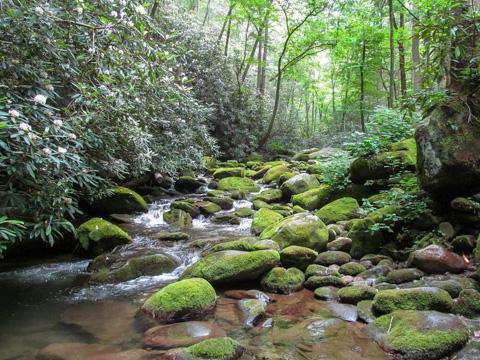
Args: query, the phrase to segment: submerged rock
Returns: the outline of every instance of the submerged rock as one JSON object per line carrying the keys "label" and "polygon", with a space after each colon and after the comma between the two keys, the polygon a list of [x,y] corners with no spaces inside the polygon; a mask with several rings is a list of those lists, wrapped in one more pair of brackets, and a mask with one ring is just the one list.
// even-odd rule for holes
{"label": "submerged rock", "polygon": [[240,309],[244,315],[244,321],[247,326],[252,327],[254,326],[264,317],[268,303],[261,299],[243,299],[239,301],[238,305]]}
{"label": "submerged rock", "polygon": [[56,343],[49,345],[38,352],[36,356],[36,360],[73,360],[93,358],[99,356],[113,353],[119,350],[112,346],[96,344],[76,343],[66,342],[68,343]]}

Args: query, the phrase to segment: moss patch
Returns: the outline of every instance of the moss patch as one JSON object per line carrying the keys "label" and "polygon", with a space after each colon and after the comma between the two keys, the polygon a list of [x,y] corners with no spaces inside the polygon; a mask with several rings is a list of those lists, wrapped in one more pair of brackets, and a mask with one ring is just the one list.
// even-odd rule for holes
{"label": "moss patch", "polygon": [[304,271],[309,265],[313,263],[318,255],[316,251],[305,247],[295,246],[290,246],[283,249],[280,253],[281,260],[282,264],[286,267],[294,267]]}
{"label": "moss patch", "polygon": [[345,197],[334,201],[326,205],[316,212],[315,215],[319,217],[324,223],[329,224],[335,223],[341,221],[349,220],[355,217],[359,209],[359,205],[357,201],[353,198],[349,197]]}
{"label": "moss patch", "polygon": [[233,339],[228,337],[220,338],[209,339],[202,341],[187,348],[187,352],[197,358],[204,359],[213,359],[230,360],[237,359],[244,351],[242,346],[237,341]]}
{"label": "moss patch", "polygon": [[253,217],[252,225],[251,229],[254,234],[259,234],[268,227],[277,223],[283,219],[283,216],[275,211],[266,208],[262,208],[256,212]]}
{"label": "moss patch", "polygon": [[354,262],[349,262],[340,266],[339,271],[342,274],[346,275],[355,276],[367,270],[365,266],[363,264]]}
{"label": "moss patch", "polygon": [[314,210],[319,208],[327,204],[330,200],[333,194],[332,188],[328,185],[323,185],[309,190],[292,196],[292,201],[293,205],[297,205],[307,210]]}
{"label": "moss patch", "polygon": [[241,191],[249,193],[250,192],[255,192],[260,190],[260,187],[252,180],[248,178],[236,177],[227,177],[222,179],[218,183],[218,189],[228,191]]}
{"label": "moss patch", "polygon": [[264,290],[275,293],[289,294],[296,291],[300,290],[302,288],[305,277],[302,271],[296,268],[291,268],[287,269],[280,267],[275,267],[268,272],[262,280],[261,283]]}
{"label": "moss patch", "polygon": [[147,211],[148,207],[146,201],[139,194],[132,190],[121,186],[111,189],[111,194],[110,194],[93,202],[92,206],[95,212],[102,214],[128,214]]}
{"label": "moss patch", "polygon": [[101,218],[92,218],[78,227],[77,232],[79,240],[83,248],[95,255],[99,255],[114,248],[115,246],[129,243],[131,239],[127,233],[117,226]]}
{"label": "moss patch", "polygon": [[337,294],[342,302],[350,304],[356,304],[363,300],[372,300],[376,293],[376,289],[370,286],[360,285],[354,286],[348,286],[338,290]]}

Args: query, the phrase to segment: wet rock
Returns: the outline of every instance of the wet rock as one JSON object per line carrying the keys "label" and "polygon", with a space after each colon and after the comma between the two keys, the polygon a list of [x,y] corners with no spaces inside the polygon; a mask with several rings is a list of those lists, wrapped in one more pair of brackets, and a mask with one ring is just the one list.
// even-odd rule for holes
{"label": "wet rock", "polygon": [[92,218],[78,227],[77,232],[80,243],[87,252],[94,255],[99,255],[111,250],[119,245],[127,244],[131,242],[131,237],[124,231],[117,226],[108,222],[100,218]]}
{"label": "wet rock", "polygon": [[246,349],[236,341],[228,337],[224,337],[222,338],[208,339],[194,345],[188,346],[190,347],[170,351],[166,353],[162,360],[199,360],[203,359],[208,360],[235,360],[240,358]]}
{"label": "wet rock", "polygon": [[188,199],[184,200],[178,200],[172,201],[170,205],[171,209],[177,209],[182,210],[188,213],[191,217],[195,217],[199,215],[200,215],[200,210],[196,203],[192,200]]}
{"label": "wet rock", "polygon": [[349,262],[340,266],[339,271],[341,274],[346,275],[355,276],[367,270],[365,266],[363,264],[354,262]]}
{"label": "wet rock", "polygon": [[188,212],[178,209],[174,209],[164,213],[163,216],[164,221],[170,225],[171,225],[183,228],[187,228],[192,226],[192,219]]}
{"label": "wet rock", "polygon": [[458,299],[455,300],[453,311],[457,314],[459,314],[469,318],[478,317],[480,314],[480,294],[478,291],[471,289],[461,290]]}
{"label": "wet rock", "polygon": [[382,290],[377,293],[374,298],[372,307],[376,314],[384,314],[398,310],[434,310],[446,312],[450,312],[453,306],[453,301],[450,295],[444,290],[438,288],[426,287],[418,287],[420,288]]}
{"label": "wet rock", "polygon": [[261,291],[257,290],[227,290],[224,295],[227,297],[234,299],[242,300],[243,299],[257,299],[267,303],[271,301],[272,301],[270,297],[268,295]]}
{"label": "wet rock", "polygon": [[317,288],[322,287],[328,286],[341,287],[345,286],[345,282],[340,278],[336,276],[328,275],[330,276],[312,276],[310,277],[306,280],[304,285],[307,289],[314,290]]}
{"label": "wet rock", "polygon": [[202,317],[214,308],[217,298],[215,290],[206,280],[198,278],[192,278],[179,281],[166,286],[149,297],[142,306],[142,310],[156,319],[163,322],[168,322],[189,319],[197,319]]}
{"label": "wet rock", "polygon": [[356,217],[359,209],[360,208],[358,202],[354,198],[348,197],[343,197],[327,204],[317,211],[315,213],[324,223],[329,224],[336,223],[340,221],[349,220]]}
{"label": "wet rock", "polygon": [[303,272],[296,268],[291,268],[287,269],[279,267],[275,267],[269,271],[261,281],[261,284],[264,290],[274,293],[289,294],[294,292],[300,290],[303,286],[305,279]]}
{"label": "wet rock", "polygon": [[267,203],[273,203],[280,202],[282,199],[282,191],[279,189],[267,189],[258,194],[253,197],[253,200],[259,200],[263,201]]}
{"label": "wet rock", "polygon": [[314,295],[316,299],[327,301],[333,301],[338,299],[337,290],[339,290],[335,287],[331,286],[322,286],[324,287],[319,287],[314,290]]}
{"label": "wet rock", "polygon": [[392,270],[386,275],[385,280],[386,281],[393,284],[399,284],[408,282],[416,280],[421,278],[425,275],[424,274],[423,272],[415,268],[407,268],[405,269]]}
{"label": "wet rock", "polygon": [[275,224],[282,220],[284,217],[275,211],[265,208],[261,208],[254,214],[251,229],[253,233],[258,235],[270,226]]}
{"label": "wet rock", "polygon": [[264,317],[266,310],[267,306],[267,302],[259,299],[244,299],[239,301],[238,305],[240,309],[244,315],[244,320],[245,324],[249,327],[253,327]]}
{"label": "wet rock", "polygon": [[320,186],[320,184],[316,176],[304,173],[293,176],[282,184],[281,190],[285,199],[289,199],[293,195],[299,194]]}
{"label": "wet rock", "polygon": [[234,200],[232,198],[224,196],[219,196],[217,197],[205,197],[204,200],[210,202],[214,203],[221,207],[222,210],[231,210],[234,204]]}
{"label": "wet rock", "polygon": [[315,262],[322,265],[327,266],[335,264],[338,265],[342,265],[347,263],[351,261],[351,256],[347,253],[340,251],[325,251],[327,252],[320,253],[316,259]]}
{"label": "wet rock", "polygon": [[258,251],[247,252],[237,251],[224,251],[215,253],[203,258],[184,271],[183,277],[200,277],[205,279],[214,284],[232,284],[243,281],[252,281],[257,279],[274,267],[280,264],[280,256],[277,251],[269,250],[262,250]]}
{"label": "wet rock", "polygon": [[207,215],[211,215],[222,210],[222,208],[218,205],[212,202],[208,201],[201,201],[197,203],[196,204],[198,208],[199,208],[201,213]]}
{"label": "wet rock", "polygon": [[321,252],[325,247],[328,240],[328,231],[323,223],[315,216],[305,213],[301,213],[290,216],[271,226],[264,230],[259,237],[262,239],[270,239],[275,241],[283,248],[291,245],[304,246]]}
{"label": "wet rock", "polygon": [[181,177],[177,179],[174,185],[175,189],[178,191],[185,193],[192,193],[199,189],[202,186],[206,184],[202,181],[194,178],[190,176],[181,176]]}
{"label": "wet rock", "polygon": [[226,191],[241,191],[247,193],[259,191],[260,187],[252,180],[248,178],[238,177],[228,177],[221,179],[218,183],[218,189]]}
{"label": "wet rock", "polygon": [[129,224],[133,224],[135,216],[130,214],[109,214],[109,218],[114,222],[119,223]]}
{"label": "wet rock", "polygon": [[344,237],[339,237],[332,241],[327,244],[327,250],[332,251],[338,251],[349,252],[351,247],[352,241],[350,238]]}
{"label": "wet rock", "polygon": [[142,349],[133,349],[130,350],[112,353],[107,354],[97,355],[91,358],[88,358],[88,360],[149,360],[158,359],[162,354],[158,351],[149,351]]}
{"label": "wet rock", "polygon": [[114,347],[106,345],[79,343],[54,343],[38,351],[36,358],[38,360],[76,360],[92,358],[98,356],[114,352],[118,349]]}
{"label": "wet rock", "polygon": [[100,199],[97,199],[90,204],[93,211],[99,214],[130,214],[138,212],[143,212],[149,210],[146,202],[139,194],[132,190],[124,187],[116,187],[111,189],[111,193]]}
{"label": "wet rock", "polygon": [[450,251],[439,245],[434,244],[413,252],[409,260],[409,263],[427,273],[440,273],[451,272],[456,273],[464,271],[468,268],[468,263],[460,256]]}
{"label": "wet rock", "polygon": [[474,339],[467,343],[467,344],[463,349],[456,354],[456,360],[476,360],[480,358],[480,342],[476,339]]}
{"label": "wet rock", "polygon": [[218,214],[211,218],[211,222],[217,224],[222,224],[239,225],[241,221],[240,217],[239,217],[234,213],[228,213],[226,214]]}
{"label": "wet rock", "polygon": [[388,260],[392,260],[391,258],[385,255],[377,254],[365,254],[361,259],[361,261],[370,261],[373,265],[377,265],[380,261],[387,259]]}
{"label": "wet rock", "polygon": [[289,246],[280,251],[281,263],[286,267],[294,267],[304,271],[308,266],[314,262],[318,255],[316,251],[305,247],[297,246]]}
{"label": "wet rock", "polygon": [[425,279],[425,286],[436,287],[443,289],[448,292],[451,296],[455,298],[459,296],[460,292],[467,289],[480,290],[478,282],[473,279],[461,276],[454,276],[450,275],[449,277],[443,280],[429,279]]}
{"label": "wet rock", "polygon": [[354,286],[348,286],[338,290],[337,294],[339,297],[341,302],[351,304],[356,304],[360,301],[365,300],[371,300],[375,295],[377,291],[376,289],[370,286],[358,285],[357,286],[353,285]]}
{"label": "wet rock", "polygon": [[373,301],[371,300],[363,300],[357,303],[358,318],[362,321],[368,324],[372,322],[376,319],[375,315],[373,314],[372,305]]}
{"label": "wet rock", "polygon": [[385,350],[394,352],[400,354],[407,360],[431,360],[443,358],[462,348],[468,342],[470,335],[469,330],[463,322],[457,316],[450,314],[445,314],[435,311],[423,311],[399,310],[390,314],[379,317],[374,322],[369,325],[369,330],[375,339]]}
{"label": "wet rock", "polygon": [[180,241],[187,240],[191,237],[187,233],[181,232],[168,232],[160,231],[162,232],[158,232],[150,234],[147,236],[149,237],[156,240],[163,241]]}
{"label": "wet rock", "polygon": [[298,194],[292,196],[292,205],[299,206],[307,210],[313,210],[318,209],[325,205],[329,203],[333,195],[333,189],[328,185],[320,185],[320,186]]}
{"label": "wet rock", "polygon": [[210,254],[216,252],[224,251],[228,250],[249,251],[265,250],[274,249],[274,250],[278,249],[278,244],[272,241],[268,240],[260,240],[254,237],[246,237],[236,240],[230,241],[215,245],[208,250],[205,254]]}
{"label": "wet rock", "polygon": [[225,337],[226,335],[225,331],[215,324],[203,321],[188,321],[173,324],[157,326],[148,330],[144,333],[143,342],[148,347],[159,349],[168,349],[189,346],[210,338]]}
{"label": "wet rock", "polygon": [[234,213],[235,215],[241,218],[245,218],[250,217],[254,214],[254,210],[249,207],[243,207],[235,210]]}
{"label": "wet rock", "polygon": [[334,302],[327,302],[327,307],[333,315],[342,319],[346,321],[353,322],[357,320],[358,318],[358,314],[356,306],[347,304],[343,304]]}
{"label": "wet rock", "polygon": [[392,271],[392,268],[388,266],[382,265],[376,265],[370,269],[358,274],[358,277],[365,279],[374,279],[385,276],[391,271]]}

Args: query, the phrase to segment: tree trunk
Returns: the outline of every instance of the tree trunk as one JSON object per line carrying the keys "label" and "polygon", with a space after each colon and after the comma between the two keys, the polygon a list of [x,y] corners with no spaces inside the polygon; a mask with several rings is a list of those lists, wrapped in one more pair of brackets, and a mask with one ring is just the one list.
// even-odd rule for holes
{"label": "tree trunk", "polygon": [[[398,40],[399,63],[400,79],[401,91],[401,95],[403,99],[405,99],[407,94],[407,85],[406,68],[405,63],[406,65],[405,56],[405,47],[402,39]],[[400,14],[400,27],[402,30],[405,26],[405,20],[403,10]]]}
{"label": "tree trunk", "polygon": [[202,27],[205,26],[206,23],[209,15],[210,7],[211,0],[208,0],[206,7],[205,15],[202,23]]}
{"label": "tree trunk", "polygon": [[263,148],[269,139],[270,138],[273,127],[275,121],[279,106],[281,89],[282,79],[283,74],[282,73],[280,65],[278,68],[278,76],[276,77],[276,81],[275,96],[274,105],[272,113],[267,130],[260,140],[259,143],[259,148]]}
{"label": "tree trunk", "polygon": [[225,44],[225,48],[224,55],[226,59],[228,56],[228,51],[230,38],[231,30],[231,24],[232,20],[233,19],[229,18],[227,28],[226,39]]}
{"label": "tree trunk", "polygon": [[221,31],[217,40],[217,43],[220,43],[220,41],[222,38],[224,33],[233,11],[233,7],[234,7],[232,3],[231,2],[226,16],[222,25]]}
{"label": "tree trunk", "polygon": [[365,127],[365,68],[366,52],[366,48],[365,39],[363,39],[362,44],[361,58],[360,71],[360,118],[362,131],[365,132],[366,128]]}
{"label": "tree trunk", "polygon": [[419,90],[421,85],[422,80],[420,74],[420,43],[418,31],[418,23],[417,19],[413,18],[412,21],[412,82],[414,90]]}
{"label": "tree trunk", "polygon": [[244,83],[248,74],[252,61],[253,57],[254,58],[257,47],[259,43],[259,38],[257,37],[254,43],[253,47],[246,63],[245,70],[244,68],[243,74],[241,78],[242,83]]}
{"label": "tree trunk", "polygon": [[262,66],[261,71],[260,92],[262,98],[265,94],[266,86],[266,66],[267,62],[268,42],[268,19],[265,19],[264,37],[263,42]]}
{"label": "tree trunk", "polygon": [[389,35],[390,55],[389,78],[389,94],[388,107],[393,109],[393,104],[395,100],[395,78],[394,74],[395,70],[395,60],[394,37],[394,24],[395,18],[394,20],[393,0],[388,0],[389,20]]}

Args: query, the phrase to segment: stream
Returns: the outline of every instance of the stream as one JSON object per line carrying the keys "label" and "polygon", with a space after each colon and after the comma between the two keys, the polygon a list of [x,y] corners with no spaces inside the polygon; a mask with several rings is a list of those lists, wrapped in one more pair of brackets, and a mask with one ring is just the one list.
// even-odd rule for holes
{"label": "stream", "polygon": [[[250,236],[251,218],[242,218],[240,225],[213,224],[208,217],[201,216],[194,219],[192,228],[184,231],[190,235],[190,240],[174,242],[161,242],[149,238],[148,233],[155,231],[176,231],[163,221],[163,213],[169,209],[171,203],[177,196],[151,203],[148,212],[135,216],[130,223],[121,226],[132,235],[133,243],[124,246],[134,249],[138,247],[154,249],[173,256],[179,264],[172,272],[154,276],[144,276],[117,284],[92,285],[87,282],[89,275],[87,268],[89,260],[60,257],[47,263],[35,264],[0,273],[0,360],[15,359],[34,359],[39,349],[54,343],[75,343],[110,345],[118,352],[134,349],[146,348],[142,340],[144,329],[135,319],[135,314],[147,297],[163,286],[179,279],[185,269],[200,258],[202,248],[193,246],[194,242],[212,238],[225,237],[230,240]],[[357,321],[356,307],[337,303],[315,300],[311,291],[303,290],[290,295],[270,295],[274,301],[268,306],[266,319],[254,327],[247,326],[237,305],[238,300],[227,298],[219,288],[219,298],[215,312],[206,321],[219,326],[229,335],[248,347],[243,359],[315,359],[384,359],[389,358],[365,332],[365,325]],[[236,200],[230,212],[240,208],[252,206],[251,199],[254,194],[250,194],[247,200]],[[126,357],[133,360],[139,357]]]}

